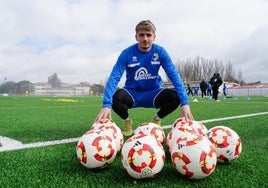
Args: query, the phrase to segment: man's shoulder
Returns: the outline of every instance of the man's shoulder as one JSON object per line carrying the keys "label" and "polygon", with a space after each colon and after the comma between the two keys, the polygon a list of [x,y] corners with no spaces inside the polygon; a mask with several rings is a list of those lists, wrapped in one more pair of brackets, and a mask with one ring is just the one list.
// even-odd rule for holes
{"label": "man's shoulder", "polygon": [[131,54],[136,54],[137,50],[138,52],[138,46],[136,42],[135,44],[134,44],[130,46],[129,46],[123,50],[122,51],[120,55],[121,56],[129,56]]}
{"label": "man's shoulder", "polygon": [[164,50],[166,49],[162,46],[158,44],[154,43],[153,42],[152,47],[156,50]]}
{"label": "man's shoulder", "polygon": [[133,44],[124,49],[123,51],[134,50],[138,49],[138,44],[136,43],[134,44]]}

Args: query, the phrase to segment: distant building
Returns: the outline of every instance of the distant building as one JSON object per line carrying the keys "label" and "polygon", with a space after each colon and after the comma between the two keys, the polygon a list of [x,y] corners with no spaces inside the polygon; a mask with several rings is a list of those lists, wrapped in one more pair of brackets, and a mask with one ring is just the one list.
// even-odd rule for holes
{"label": "distant building", "polygon": [[85,82],[80,82],[82,83],[73,85],[64,83],[61,87],[56,88],[52,88],[52,86],[48,83],[34,83],[34,91],[33,95],[40,96],[86,96],[90,95],[91,89],[89,83]]}

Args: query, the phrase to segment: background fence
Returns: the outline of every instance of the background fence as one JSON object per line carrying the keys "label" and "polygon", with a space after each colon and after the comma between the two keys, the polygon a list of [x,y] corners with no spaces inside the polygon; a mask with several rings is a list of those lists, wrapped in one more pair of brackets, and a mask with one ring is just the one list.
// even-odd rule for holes
{"label": "background fence", "polygon": [[229,88],[227,93],[229,94],[227,95],[236,96],[268,96],[268,88]]}

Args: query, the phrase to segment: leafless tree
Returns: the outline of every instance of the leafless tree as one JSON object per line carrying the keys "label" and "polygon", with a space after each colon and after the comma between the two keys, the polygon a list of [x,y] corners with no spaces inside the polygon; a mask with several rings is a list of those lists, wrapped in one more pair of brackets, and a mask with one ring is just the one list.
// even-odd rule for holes
{"label": "leafless tree", "polygon": [[237,78],[239,83],[243,85],[244,83],[241,69],[239,69],[238,72]]}
{"label": "leafless tree", "polygon": [[231,82],[237,82],[242,79],[242,73],[240,70],[238,77],[240,78],[235,78],[235,72],[232,65],[231,60],[226,63],[223,62],[223,61],[216,58],[214,59],[208,59],[198,56],[196,58],[192,59],[189,58],[183,61],[184,60],[178,60],[176,66],[184,82],[185,81],[200,81],[203,79],[207,81],[209,80],[211,76],[215,73],[220,73],[220,74],[224,80]]}
{"label": "leafless tree", "polygon": [[225,81],[226,81],[230,82],[235,80],[235,71],[233,70],[233,66],[231,62],[229,61],[230,62],[226,63],[226,67],[224,77],[223,77]]}

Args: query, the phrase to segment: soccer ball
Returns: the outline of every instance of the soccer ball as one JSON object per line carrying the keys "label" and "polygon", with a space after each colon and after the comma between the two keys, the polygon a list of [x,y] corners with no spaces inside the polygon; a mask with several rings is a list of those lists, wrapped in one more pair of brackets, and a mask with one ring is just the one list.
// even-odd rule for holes
{"label": "soccer ball", "polygon": [[185,125],[183,124],[188,124],[185,119],[184,117],[180,117],[182,118],[177,118],[174,122],[173,121],[172,128],[174,128],[178,126]]}
{"label": "soccer ball", "polygon": [[218,162],[225,163],[227,163],[240,157],[242,150],[242,142],[239,136],[235,131],[228,127],[224,126],[215,126],[208,130],[207,135],[208,138],[214,146],[216,151],[217,157]]}
{"label": "soccer ball", "polygon": [[204,124],[200,122],[194,120],[194,121],[191,122],[190,125],[191,126],[195,129],[197,133],[201,135],[206,136],[208,130]]}
{"label": "soccer ball", "polygon": [[184,121],[180,118],[173,123],[173,127],[167,135],[165,144],[170,152],[174,144],[178,138],[184,136],[184,135],[193,134],[197,134],[197,133],[196,129],[192,126],[188,125],[190,124]]}
{"label": "soccer ball", "polygon": [[134,134],[141,134],[139,133],[146,134],[151,134],[155,136],[155,137],[161,144],[164,143],[165,139],[165,134],[163,128],[161,126],[151,122],[145,122],[140,125],[134,130]]}
{"label": "soccer ball", "polygon": [[90,169],[100,169],[105,167],[114,161],[115,158],[117,153],[116,150],[116,144],[113,136],[108,131],[94,130],[90,130],[83,135],[82,136],[78,141],[76,148],[76,151],[78,159],[82,165]]}
{"label": "soccer ball", "polygon": [[136,134],[129,138],[124,144],[121,151],[121,159],[123,166],[124,170],[132,177],[136,179],[141,179],[154,177],[159,174],[162,169],[164,165],[165,159],[165,154],[164,149],[161,143],[152,135]]}
{"label": "soccer ball", "polygon": [[193,120],[192,122],[187,122],[186,123],[185,118],[179,118],[175,120],[172,126],[174,128],[179,127],[177,126],[182,127],[180,126],[185,127],[186,125],[191,126],[194,128],[197,133],[202,135],[205,136],[208,130],[204,124],[198,121]]}
{"label": "soccer ball", "polygon": [[104,131],[106,130],[110,132],[114,137],[116,143],[117,151],[119,152],[124,142],[124,138],[121,130],[112,120],[108,119],[103,119],[99,121],[101,122],[95,122],[91,127],[91,129],[99,129]]}
{"label": "soccer ball", "polygon": [[216,168],[217,161],[217,157],[214,146],[210,142],[207,138],[201,135],[197,134],[186,134],[183,136],[178,138],[171,151],[171,160],[173,165],[178,172],[182,175],[190,179],[202,179],[209,176]]}

